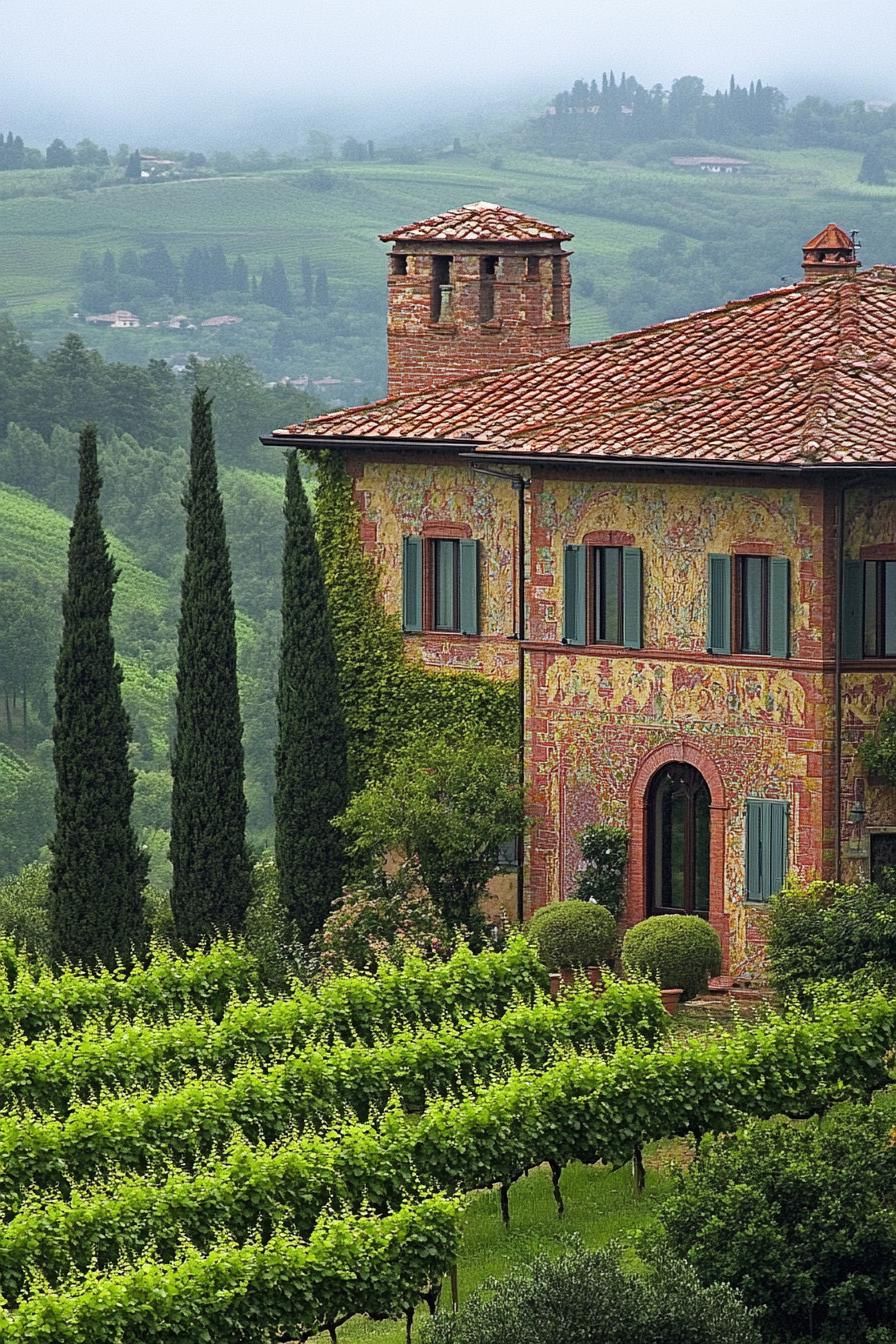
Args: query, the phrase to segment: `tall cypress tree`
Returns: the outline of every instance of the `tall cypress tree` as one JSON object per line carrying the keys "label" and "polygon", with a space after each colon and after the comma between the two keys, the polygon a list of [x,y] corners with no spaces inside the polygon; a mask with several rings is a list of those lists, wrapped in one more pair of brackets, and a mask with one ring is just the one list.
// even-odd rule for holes
{"label": "tall cypress tree", "polygon": [[277,698],[279,739],[276,752],[275,849],[283,902],[305,941],[322,925],[342,887],[342,842],[331,822],[345,807],[348,799],[345,727],[339,697],[339,674],[331,630],[323,570],[296,455],[293,451],[287,458],[282,589],[283,611],[280,669]]}
{"label": "tall cypress tree", "polygon": [[149,861],[140,849],[130,819],[134,778],[128,762],[130,723],[121,699],[122,672],[116,660],[110,622],[114,587],[118,573],[106,542],[99,507],[100,487],[95,426],[87,425],[79,436],[79,491],[69,542],[67,587],[63,597],[63,634],[55,675],[56,700],[53,739],[56,776],[55,833],[50,843],[49,916],[53,952],[58,961],[66,958],[87,965],[100,961],[111,967],[119,958],[127,962],[144,952],[147,938],[142,896]]}
{"label": "tall cypress tree", "polygon": [[235,617],[222,502],[218,487],[210,400],[205,390],[197,389],[193,399],[189,482],[183,502],[186,510],[186,551],[182,584],[178,647],[175,741],[172,750],[172,821],[170,855],[173,867],[171,902],[177,936],[191,946],[214,933],[241,929],[250,896],[250,869],[245,840],[244,760],[237,680]]}

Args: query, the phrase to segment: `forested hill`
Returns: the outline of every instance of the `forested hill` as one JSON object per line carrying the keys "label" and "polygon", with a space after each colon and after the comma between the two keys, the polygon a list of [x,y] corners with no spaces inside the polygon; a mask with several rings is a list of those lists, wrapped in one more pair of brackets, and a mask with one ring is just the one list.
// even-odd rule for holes
{"label": "forested hill", "polygon": [[269,827],[274,726],[273,682],[278,634],[283,462],[258,444],[258,435],[313,412],[318,404],[296,391],[267,388],[245,360],[237,356],[195,365],[179,378],[160,360],[144,368],[106,363],[73,335],[43,359],[33,356],[9,320],[0,319],[0,650],[0,876],[37,857],[51,828],[53,785],[49,738],[52,716],[52,676],[61,623],[60,596],[65,579],[69,519],[77,486],[77,430],[87,418],[99,423],[104,519],[121,572],[116,592],[113,622],[133,731],[133,762],[137,771],[135,819],[153,858],[153,879],[165,881],[170,782],[168,756],[173,694],[179,580],[184,538],[182,496],[186,472],[190,394],[197,380],[212,390],[237,602],[250,823],[256,843],[264,842]]}
{"label": "forested hill", "polygon": [[792,105],[782,91],[757,79],[740,86],[732,75],[728,87],[709,91],[700,77],[689,75],[675,79],[668,90],[657,84],[648,89],[633,76],[623,73],[618,80],[612,71],[592,80],[577,79],[569,89],[556,94],[543,115],[530,123],[528,142],[548,152],[600,157],[627,143],[692,139],[750,145],[774,143],[779,146],[849,149],[874,153],[891,167],[896,168],[896,103],[856,100],[835,104],[811,95]]}

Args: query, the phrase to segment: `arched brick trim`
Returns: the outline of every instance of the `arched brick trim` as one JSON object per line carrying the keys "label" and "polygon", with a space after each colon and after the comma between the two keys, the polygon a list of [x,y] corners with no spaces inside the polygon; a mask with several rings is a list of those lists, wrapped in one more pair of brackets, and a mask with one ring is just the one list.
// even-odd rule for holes
{"label": "arched brick trim", "polygon": [[665,765],[676,762],[686,763],[698,769],[710,792],[710,898],[709,921],[719,934],[723,955],[723,971],[728,967],[728,917],[725,909],[724,886],[725,851],[725,823],[728,804],[723,778],[715,761],[704,749],[689,739],[680,738],[653,749],[642,758],[635,772],[629,791],[629,821],[630,839],[626,907],[623,922],[627,928],[645,918],[647,907],[647,866],[645,860],[645,846],[648,832],[647,803],[650,783],[657,771]]}
{"label": "arched brick trim", "polygon": [[586,533],[582,539],[582,544],[591,547],[616,547],[633,546],[635,538],[633,533],[618,531],[599,530]]}
{"label": "arched brick trim", "polygon": [[470,523],[443,522],[439,521],[429,521],[423,523],[422,534],[425,539],[471,539],[473,534]]}

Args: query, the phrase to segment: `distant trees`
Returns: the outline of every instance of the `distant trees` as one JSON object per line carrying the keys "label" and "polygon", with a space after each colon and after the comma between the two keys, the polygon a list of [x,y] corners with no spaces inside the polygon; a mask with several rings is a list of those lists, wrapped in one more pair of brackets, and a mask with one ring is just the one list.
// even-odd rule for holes
{"label": "distant trees", "polygon": [[130,822],[134,777],[128,761],[130,726],[121,698],[122,672],[116,660],[110,625],[114,585],[119,575],[107,545],[99,510],[100,481],[95,428],[90,424],[81,432],[79,454],[79,493],[69,540],[68,584],[63,599],[63,634],[55,675],[56,701],[52,748],[56,773],[55,831],[50,844],[49,915],[53,956],[86,964],[99,961],[110,967],[141,954],[147,941],[141,897],[148,866]]}
{"label": "distant trees", "polygon": [[332,635],[323,570],[295,451],[287,457],[285,500],[285,530],[282,575],[282,629],[278,691],[278,741],[276,750],[275,847],[281,897],[304,942],[319,930],[342,891],[342,837],[331,821],[344,810],[348,797],[345,725],[340,705],[338,668]]}
{"label": "distant trees", "polygon": [[205,389],[197,389],[193,399],[189,480],[184,500],[186,512],[186,543],[178,636],[176,724],[171,764],[173,781],[170,855],[173,871],[171,902],[176,934],[192,946],[214,933],[241,929],[250,898],[250,870],[245,837],[244,763],[236,661],[235,615],[222,501],[218,487],[210,401]]}
{"label": "distant trees", "polygon": [[863,156],[858,175],[858,182],[875,185],[884,185],[888,184],[887,165],[883,152],[878,144],[873,144]]}
{"label": "distant trees", "polygon": [[18,734],[23,750],[28,752],[30,745],[29,704],[44,691],[52,665],[54,629],[50,616],[50,595],[36,579],[26,574],[15,579],[0,580],[0,629],[3,633],[0,643],[0,689],[2,693],[6,735],[11,742],[15,737],[14,718],[21,725]]}
{"label": "distant trees", "polygon": [[282,260],[276,256],[271,267],[263,269],[257,290],[257,301],[278,309],[289,316],[294,311],[294,300]]}
{"label": "distant trees", "polygon": [[528,140],[548,152],[598,157],[616,145],[671,139],[742,143],[775,135],[783,142],[807,147],[816,145],[869,150],[871,138],[896,129],[896,104],[867,104],[859,100],[837,105],[811,95],[789,109],[783,92],[757,78],[742,86],[732,76],[727,87],[709,93],[700,78],[689,74],[674,80],[668,90],[657,84],[648,89],[624,72],[618,79],[612,71],[595,80],[576,80],[570,88],[556,95],[547,114],[529,123]]}
{"label": "distant trees", "polygon": [[9,131],[4,138],[0,133],[0,171],[20,169],[26,167],[26,150],[22,137]]}
{"label": "distant trees", "polygon": [[[296,296],[282,259],[278,256],[256,276],[250,274],[245,258],[239,254],[231,263],[220,245],[193,247],[180,263],[172,257],[164,243],[160,239],[142,250],[128,249],[115,256],[109,249],[102,256],[92,251],[82,252],[76,273],[81,284],[80,307],[88,313],[106,311],[119,307],[139,307],[140,303],[164,298],[197,302],[218,296],[232,304],[243,298],[253,300],[291,316],[296,310]],[[320,280],[321,266],[314,272],[307,258],[302,258],[301,290],[307,304],[326,308],[330,304],[326,276]]]}
{"label": "distant trees", "polygon": [[46,167],[51,168],[73,166],[75,161],[74,151],[65,145],[61,139],[57,138],[53,140],[46,150]]}

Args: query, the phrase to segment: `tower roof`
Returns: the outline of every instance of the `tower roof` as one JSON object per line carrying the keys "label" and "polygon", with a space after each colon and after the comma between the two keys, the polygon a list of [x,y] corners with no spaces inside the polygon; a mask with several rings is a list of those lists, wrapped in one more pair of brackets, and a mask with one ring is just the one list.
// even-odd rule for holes
{"label": "tower roof", "polygon": [[384,242],[520,243],[568,241],[573,237],[571,233],[522,213],[494,203],[481,201],[459,207],[453,210],[397,228],[379,237]]}
{"label": "tower roof", "polygon": [[854,250],[854,239],[839,226],[831,222],[818,234],[802,246],[804,251],[812,250],[843,249]]}

